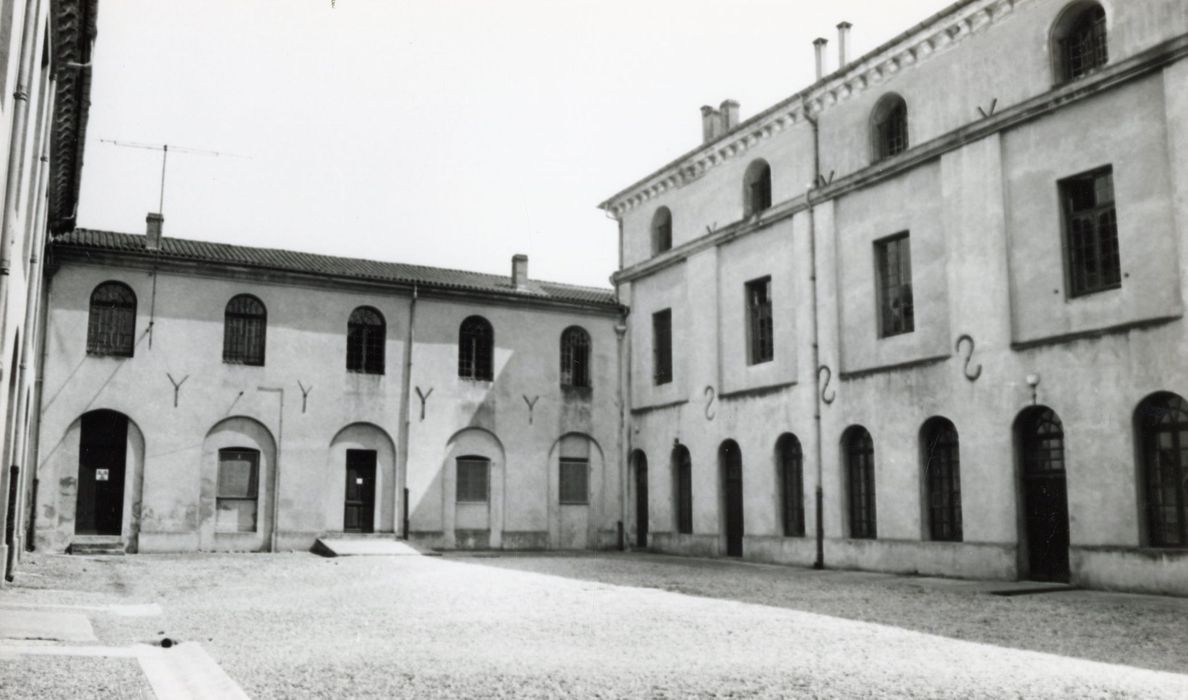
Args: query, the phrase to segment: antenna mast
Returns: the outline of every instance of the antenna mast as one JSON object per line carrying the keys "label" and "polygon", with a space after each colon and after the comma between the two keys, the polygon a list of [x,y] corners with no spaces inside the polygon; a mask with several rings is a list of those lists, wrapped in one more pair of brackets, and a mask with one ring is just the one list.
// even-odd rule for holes
{"label": "antenna mast", "polygon": [[[162,158],[158,213],[163,215],[163,210],[168,154],[171,149],[169,144],[151,144],[110,139],[99,139],[103,143],[108,143],[118,147],[143,149],[148,150],[158,150],[162,152]],[[172,150],[178,153],[219,157],[243,158],[247,159],[251,157],[225,152],[174,146]]]}

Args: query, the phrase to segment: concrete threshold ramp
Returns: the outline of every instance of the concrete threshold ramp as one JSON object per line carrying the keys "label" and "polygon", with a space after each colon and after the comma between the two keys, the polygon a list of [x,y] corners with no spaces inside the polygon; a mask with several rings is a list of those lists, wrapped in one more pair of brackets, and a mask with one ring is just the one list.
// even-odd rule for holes
{"label": "concrete threshold ramp", "polygon": [[[422,556],[422,552],[410,545],[406,542],[394,539],[350,538],[341,538],[325,537],[317,540],[311,550],[315,553],[326,557],[349,556]],[[434,553],[423,553],[430,556]]]}

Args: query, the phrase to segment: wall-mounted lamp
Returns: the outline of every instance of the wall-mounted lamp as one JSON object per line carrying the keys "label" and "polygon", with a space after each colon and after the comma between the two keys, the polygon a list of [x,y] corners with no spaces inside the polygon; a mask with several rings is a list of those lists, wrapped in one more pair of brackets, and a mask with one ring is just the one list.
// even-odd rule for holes
{"label": "wall-mounted lamp", "polygon": [[1033,373],[1027,375],[1025,380],[1027,384],[1031,389],[1032,395],[1032,405],[1037,405],[1037,388],[1040,383],[1041,379],[1038,374]]}

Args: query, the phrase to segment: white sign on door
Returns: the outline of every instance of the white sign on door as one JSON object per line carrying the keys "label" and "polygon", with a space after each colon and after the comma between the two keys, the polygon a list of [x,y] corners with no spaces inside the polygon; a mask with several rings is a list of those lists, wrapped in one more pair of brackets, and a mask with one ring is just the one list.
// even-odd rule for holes
{"label": "white sign on door", "polygon": [[96,469],[95,474],[95,480],[105,482],[109,480],[109,469]]}

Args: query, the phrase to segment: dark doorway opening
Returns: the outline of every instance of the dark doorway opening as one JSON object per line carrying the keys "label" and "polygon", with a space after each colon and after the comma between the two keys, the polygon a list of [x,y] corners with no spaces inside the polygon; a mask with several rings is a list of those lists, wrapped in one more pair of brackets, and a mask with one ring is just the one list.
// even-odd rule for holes
{"label": "dark doorway opening", "polygon": [[636,546],[641,549],[647,547],[648,537],[648,507],[647,460],[645,455],[641,452],[637,452],[635,462],[636,527]]}
{"label": "dark doorway opening", "polygon": [[374,531],[375,485],[377,452],[373,450],[363,450],[347,449],[346,454],[346,478],[344,524],[344,531],[350,532],[369,533]]}
{"label": "dark doorway opening", "polygon": [[83,415],[81,419],[78,483],[75,529],[76,534],[101,535],[121,535],[123,516],[128,419],[123,414],[108,410],[98,410]]}
{"label": "dark doorway opening", "polygon": [[726,548],[727,556],[738,557],[743,556],[743,491],[741,450],[733,440],[728,440],[721,445],[719,456],[723,476],[724,496]]}
{"label": "dark doorway opening", "polygon": [[1053,411],[1045,407],[1036,407],[1021,415],[1018,422],[1018,442],[1020,449],[1020,459],[1024,537],[1027,554],[1027,577],[1036,580],[1067,582],[1070,576],[1069,555],[1069,523],[1062,423]]}

